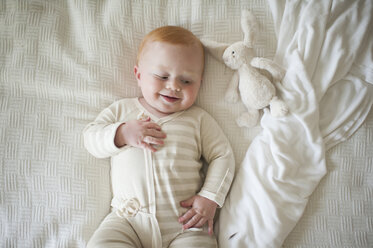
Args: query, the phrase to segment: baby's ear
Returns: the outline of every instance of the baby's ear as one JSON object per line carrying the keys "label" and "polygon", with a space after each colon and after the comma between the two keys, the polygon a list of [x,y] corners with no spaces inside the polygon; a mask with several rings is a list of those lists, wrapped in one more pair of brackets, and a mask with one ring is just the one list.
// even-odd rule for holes
{"label": "baby's ear", "polygon": [[205,39],[201,39],[201,41],[206,51],[219,61],[222,62],[224,62],[222,58],[224,52],[229,45],[229,44],[224,43],[220,43],[213,41]]}
{"label": "baby's ear", "polygon": [[137,65],[135,65],[134,68],[134,72],[136,80],[140,80],[140,74],[139,69]]}

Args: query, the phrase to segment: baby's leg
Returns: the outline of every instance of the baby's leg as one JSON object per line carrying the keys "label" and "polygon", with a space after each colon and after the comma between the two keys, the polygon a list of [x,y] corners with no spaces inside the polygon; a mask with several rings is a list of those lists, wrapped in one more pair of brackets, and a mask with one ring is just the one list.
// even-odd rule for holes
{"label": "baby's leg", "polygon": [[87,248],[104,248],[108,247],[113,248],[117,247],[124,248],[138,248],[142,247],[141,243],[136,233],[130,224],[127,220],[123,218],[119,218],[113,211],[105,218],[93,235],[87,245]]}
{"label": "baby's leg", "polygon": [[216,239],[215,235],[211,236],[205,231],[185,231],[177,236],[174,240],[170,243],[169,248],[181,248],[179,247],[188,248],[218,248]]}

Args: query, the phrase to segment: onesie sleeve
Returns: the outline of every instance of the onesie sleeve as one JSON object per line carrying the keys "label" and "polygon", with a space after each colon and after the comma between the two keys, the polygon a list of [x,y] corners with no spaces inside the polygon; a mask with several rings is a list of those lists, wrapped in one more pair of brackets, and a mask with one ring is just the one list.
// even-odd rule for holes
{"label": "onesie sleeve", "polygon": [[88,124],[83,131],[84,145],[88,152],[94,156],[98,158],[106,158],[118,154],[122,150],[126,147],[118,148],[114,143],[114,139],[118,128],[124,121],[120,115],[123,115],[123,111],[125,112],[123,108],[124,104],[122,100],[117,102],[115,102],[99,114],[94,121]]}
{"label": "onesie sleeve", "polygon": [[216,202],[221,208],[223,205],[227,194],[229,190],[234,176],[235,168],[235,162],[234,157],[230,143],[217,123],[211,116],[206,113],[201,119],[200,131],[202,155],[208,164],[207,174],[201,190],[198,194]]}

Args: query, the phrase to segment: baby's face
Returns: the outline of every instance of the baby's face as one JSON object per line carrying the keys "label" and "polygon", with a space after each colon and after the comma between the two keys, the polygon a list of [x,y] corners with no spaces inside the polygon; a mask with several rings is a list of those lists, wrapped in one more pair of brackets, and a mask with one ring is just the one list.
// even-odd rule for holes
{"label": "baby's face", "polygon": [[144,48],[138,64],[134,69],[136,78],[140,87],[147,106],[149,108],[159,116],[164,116],[179,111],[184,110],[192,106],[195,101],[201,84],[204,62],[202,52],[202,48],[197,46],[191,46],[177,45],[161,42],[150,42]]}

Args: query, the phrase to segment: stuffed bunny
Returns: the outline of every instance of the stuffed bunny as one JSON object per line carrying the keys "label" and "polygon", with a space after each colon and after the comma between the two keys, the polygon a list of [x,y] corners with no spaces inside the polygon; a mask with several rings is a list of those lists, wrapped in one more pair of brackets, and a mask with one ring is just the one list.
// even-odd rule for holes
{"label": "stuffed bunny", "polygon": [[281,100],[276,97],[276,89],[270,80],[259,72],[259,70],[264,70],[270,73],[274,82],[280,82],[286,72],[271,60],[265,58],[255,57],[253,46],[258,29],[258,24],[254,15],[247,10],[243,10],[241,18],[241,26],[244,33],[244,40],[229,45],[207,40],[202,40],[202,42],[209,53],[219,60],[224,62],[227,66],[235,71],[227,90],[226,95],[226,100],[230,102],[237,102],[239,98],[237,87],[242,100],[248,111],[242,114],[236,121],[239,126],[253,127],[257,124],[259,116],[259,110],[269,106],[273,116],[278,117],[286,115],[288,111],[287,105]]}

